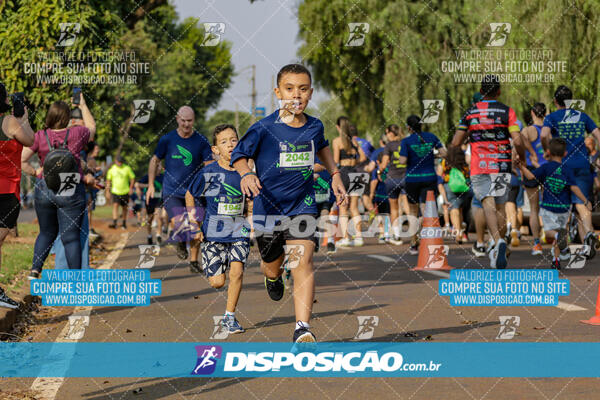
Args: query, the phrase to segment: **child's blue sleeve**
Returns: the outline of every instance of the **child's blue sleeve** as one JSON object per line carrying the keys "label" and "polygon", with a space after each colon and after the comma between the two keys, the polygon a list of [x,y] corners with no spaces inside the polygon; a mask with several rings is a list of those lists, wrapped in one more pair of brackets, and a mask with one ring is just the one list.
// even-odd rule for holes
{"label": "child's blue sleeve", "polygon": [[196,199],[199,199],[202,195],[204,190],[205,182],[203,170],[199,170],[196,174],[188,187],[188,190],[192,196]]}
{"label": "child's blue sleeve", "polygon": [[240,140],[234,149],[231,157],[230,166],[233,166],[234,162],[242,158],[255,159],[257,154],[260,143],[261,135],[261,122],[259,121],[251,126],[244,136]]}
{"label": "child's blue sleeve", "polygon": [[589,133],[593,131],[597,127],[595,123],[587,114],[582,114],[584,115],[584,119],[586,130]]}

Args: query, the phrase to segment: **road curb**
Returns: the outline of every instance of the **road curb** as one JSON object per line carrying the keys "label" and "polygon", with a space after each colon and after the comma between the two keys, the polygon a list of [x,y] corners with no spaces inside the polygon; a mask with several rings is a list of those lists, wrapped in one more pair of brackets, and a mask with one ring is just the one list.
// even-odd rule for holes
{"label": "road curb", "polygon": [[20,307],[17,309],[0,308],[0,335],[10,332],[18,316],[26,311],[34,300],[36,297],[30,294],[29,285],[29,280],[26,279],[23,285],[15,295],[11,296],[14,300],[20,303]]}

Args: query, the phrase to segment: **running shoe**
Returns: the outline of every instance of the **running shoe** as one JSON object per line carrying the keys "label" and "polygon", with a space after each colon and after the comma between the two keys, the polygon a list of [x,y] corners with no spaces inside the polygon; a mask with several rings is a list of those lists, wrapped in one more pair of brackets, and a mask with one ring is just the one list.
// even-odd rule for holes
{"label": "running shoe", "polygon": [[543,253],[543,251],[541,243],[537,243],[533,246],[531,254],[534,256],[542,255]]}
{"label": "running shoe", "polygon": [[510,234],[511,238],[510,245],[513,247],[518,247],[520,244],[520,238],[519,238],[517,230],[513,229]]}
{"label": "running shoe", "polygon": [[14,309],[18,308],[19,304],[14,300],[9,297],[1,287],[0,289],[0,307],[6,307],[4,308]]}
{"label": "running shoe", "polygon": [[378,238],[378,244],[384,244],[388,241],[390,240],[385,238],[386,237],[380,236]]}
{"label": "running shoe", "polygon": [[127,229],[127,225],[124,221],[122,224],[122,229]]}
{"label": "running shoe", "polygon": [[588,259],[592,259],[594,258],[596,254],[596,250],[599,246],[599,242],[598,239],[593,231],[589,231],[586,235],[584,239],[584,244],[590,247],[589,248],[589,249],[587,257]]}
{"label": "running shoe", "polygon": [[561,269],[560,260],[557,258],[555,258],[552,263],[551,268],[551,269],[555,269],[559,270]]}
{"label": "running shoe", "polygon": [[346,238],[342,238],[337,242],[337,246],[343,248],[352,247],[354,242]]}
{"label": "running shoe", "polygon": [[353,245],[357,247],[360,247],[364,245],[364,241],[362,237],[358,237],[360,238],[355,238],[353,241]]}
{"label": "running shoe", "polygon": [[486,254],[490,254],[490,253],[493,249],[495,246],[495,242],[490,238],[487,243],[486,250]]}
{"label": "running shoe", "polygon": [[477,257],[485,257],[486,253],[486,250],[484,245],[477,245],[477,243],[474,243],[471,250],[473,254]]}
{"label": "running shoe", "polygon": [[490,254],[490,259],[492,262],[491,264],[492,268],[501,269],[505,269],[507,265],[507,256],[506,258],[507,245],[504,240],[500,239]]}
{"label": "running shoe", "polygon": [[32,270],[28,276],[29,281],[30,280],[39,279],[41,274],[40,271]]}
{"label": "running shoe", "polygon": [[296,343],[315,343],[316,341],[316,337],[308,328],[302,327],[295,330],[293,336],[293,342]]}
{"label": "running shoe", "polygon": [[152,235],[148,235],[150,236],[147,236],[147,244],[149,245],[153,245],[153,239]]}
{"label": "running shoe", "polygon": [[336,252],[336,247],[335,243],[329,242],[327,244],[327,254],[332,254]]}
{"label": "running shoe", "polygon": [[414,244],[410,246],[409,250],[408,250],[410,255],[418,255],[419,253],[419,249],[417,245]]}
{"label": "running shoe", "polygon": [[280,301],[283,296],[285,291],[285,287],[282,276],[279,276],[276,280],[272,280],[266,277],[264,278],[265,286],[270,298],[275,301]]}
{"label": "running shoe", "polygon": [[111,223],[113,224],[109,224],[108,227],[112,229],[116,229],[117,228],[117,224],[115,223]]}
{"label": "running shoe", "polygon": [[228,332],[230,334],[244,333],[245,329],[241,326],[237,319],[232,315],[225,315],[222,321],[222,325]]}
{"label": "running shoe", "polygon": [[202,269],[198,261],[191,261],[189,265],[190,272],[195,273],[201,273],[202,271]]}
{"label": "running shoe", "polygon": [[178,257],[183,260],[187,259],[188,255],[188,253],[185,242],[178,242],[176,246],[176,250],[177,254]]}
{"label": "running shoe", "polygon": [[158,245],[161,245],[163,240],[161,235],[159,235],[161,234],[157,235],[156,240]]}
{"label": "running shoe", "polygon": [[403,243],[403,241],[398,237],[395,236],[389,240],[389,242],[395,245],[402,245]]}
{"label": "running shoe", "polygon": [[559,259],[562,261],[569,261],[571,258],[571,253],[569,248],[567,246],[566,248],[560,251]]}

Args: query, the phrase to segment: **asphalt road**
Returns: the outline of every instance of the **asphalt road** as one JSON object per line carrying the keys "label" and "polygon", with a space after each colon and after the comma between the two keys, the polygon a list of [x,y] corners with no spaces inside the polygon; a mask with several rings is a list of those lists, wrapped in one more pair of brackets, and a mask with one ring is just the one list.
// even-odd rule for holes
{"label": "asphalt road", "polygon": [[[438,281],[444,274],[411,271],[418,258],[407,253],[408,246],[379,245],[369,239],[364,247],[340,250],[329,257],[321,251],[315,256],[316,296],[312,326],[319,341],[356,341],[359,330],[359,317],[378,316],[378,323],[367,340],[376,341],[495,342],[500,328],[499,316],[520,316],[520,325],[512,341],[571,342],[598,341],[600,328],[578,322],[593,315],[598,285],[599,258],[588,262],[584,269],[566,271],[561,277],[570,279],[571,295],[562,299],[561,307],[452,307],[447,297],[438,296]],[[598,379],[452,378],[250,378],[155,378],[151,379],[109,378],[64,378],[56,395],[56,399],[224,399],[233,398],[266,399],[325,399],[366,398],[397,399],[590,399],[599,398]],[[162,280],[163,295],[152,299],[150,307],[98,307],[92,309],[85,335],[80,341],[91,342],[210,342],[215,327],[213,317],[223,315],[226,298],[226,286],[219,290],[212,289],[203,276],[190,273],[186,262],[179,261],[171,247],[163,246],[152,270],[152,278]],[[294,317],[291,290],[287,290],[280,303],[270,300],[264,288],[257,250],[253,248],[244,276],[244,284],[236,317],[247,330],[244,334],[230,336],[222,341],[255,342],[290,342],[293,331]],[[131,232],[113,268],[136,268],[140,257],[138,245],[145,244],[145,232]],[[470,252],[470,245],[452,245],[450,249],[450,265],[456,268],[489,268],[488,258],[474,258]],[[508,268],[547,268],[550,261],[547,248],[544,257],[531,257],[529,246],[513,249]],[[67,315],[40,322],[48,333],[36,335],[35,341],[54,341],[68,320]],[[9,380],[12,388],[22,388],[33,383],[33,379]]]}

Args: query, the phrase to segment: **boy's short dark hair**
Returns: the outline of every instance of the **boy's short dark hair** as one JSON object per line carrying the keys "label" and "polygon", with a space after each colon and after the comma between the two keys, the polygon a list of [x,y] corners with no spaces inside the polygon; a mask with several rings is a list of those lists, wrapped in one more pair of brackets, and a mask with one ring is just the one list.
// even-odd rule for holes
{"label": "boy's short dark hair", "polygon": [[573,96],[572,92],[568,87],[564,85],[559,85],[554,94],[554,98],[559,106],[563,107],[567,106],[565,104],[565,100],[569,100],[573,98]]}
{"label": "boy's short dark hair", "polygon": [[231,124],[220,124],[215,127],[213,131],[213,145],[216,145],[217,139],[218,134],[225,130],[229,129],[233,130],[236,134],[236,137],[238,134],[236,128]]}
{"label": "boy's short dark hair", "polygon": [[307,74],[312,85],[312,77],[310,71],[304,65],[295,63],[296,64],[290,64],[286,65],[280,69],[277,75],[277,86],[279,86],[281,79],[284,75],[288,73],[299,74]]}
{"label": "boy's short dark hair", "polygon": [[565,153],[567,145],[565,139],[558,137],[554,138],[552,138],[549,143],[549,149],[550,153],[552,156],[563,157]]}
{"label": "boy's short dark hair", "polygon": [[500,90],[500,81],[497,75],[488,74],[483,77],[481,84],[481,88],[480,92],[483,96],[492,97],[496,96]]}

